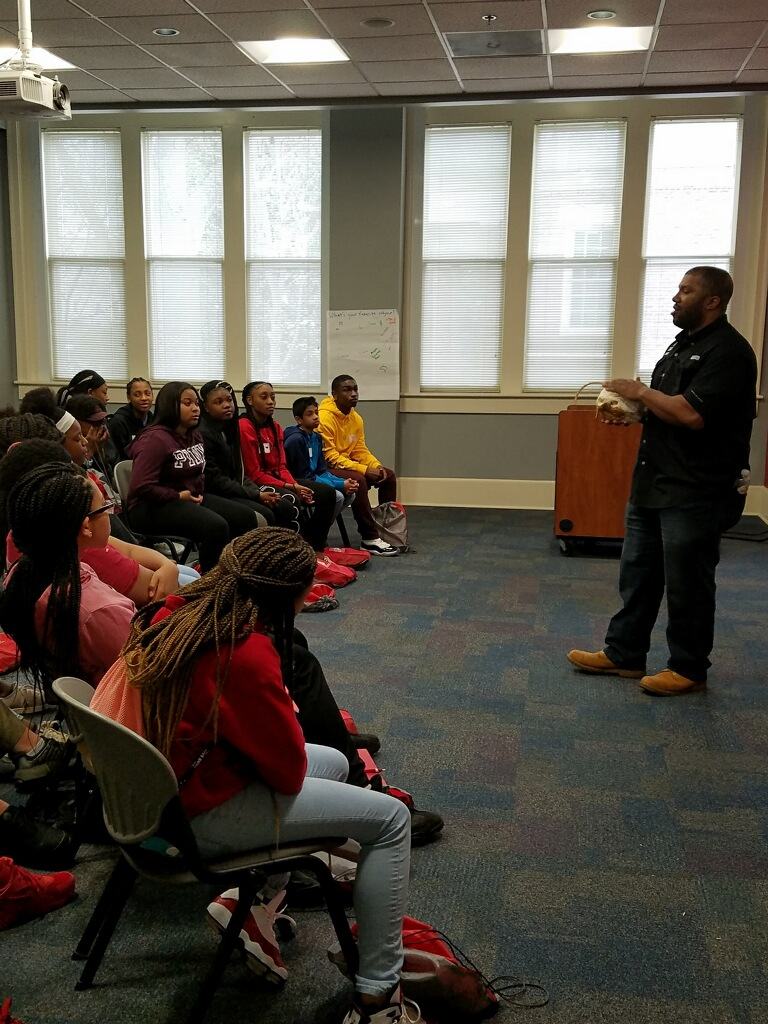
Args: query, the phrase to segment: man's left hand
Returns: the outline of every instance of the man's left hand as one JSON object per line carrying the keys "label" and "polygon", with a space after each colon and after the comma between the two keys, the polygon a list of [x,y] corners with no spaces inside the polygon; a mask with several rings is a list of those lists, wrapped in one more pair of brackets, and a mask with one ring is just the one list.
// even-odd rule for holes
{"label": "man's left hand", "polygon": [[641,381],[628,379],[614,379],[603,384],[603,386],[606,390],[611,391],[626,399],[637,400],[643,401],[643,393],[648,390],[647,386]]}

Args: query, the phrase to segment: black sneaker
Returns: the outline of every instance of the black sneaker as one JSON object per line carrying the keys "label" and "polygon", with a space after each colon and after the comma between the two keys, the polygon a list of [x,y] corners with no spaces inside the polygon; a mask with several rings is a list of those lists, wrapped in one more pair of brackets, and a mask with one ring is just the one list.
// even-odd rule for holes
{"label": "black sneaker", "polygon": [[23,807],[12,806],[0,815],[0,855],[9,857],[23,866],[32,868],[54,870],[70,866],[74,858],[74,849],[70,837],[64,832],[34,820]]}
{"label": "black sneaker", "polygon": [[441,816],[437,813],[414,809],[411,813],[411,847],[425,845],[436,840],[445,825]]}
{"label": "black sneaker", "polygon": [[15,765],[14,778],[17,784],[24,785],[43,778],[57,768],[65,758],[72,756],[73,748],[62,731],[58,722],[42,722],[38,730],[39,736],[38,743],[27,753],[10,752],[10,756]]}
{"label": "black sneaker", "polygon": [[353,744],[356,749],[364,749],[373,755],[380,751],[380,740],[375,734],[355,733],[350,733]]}

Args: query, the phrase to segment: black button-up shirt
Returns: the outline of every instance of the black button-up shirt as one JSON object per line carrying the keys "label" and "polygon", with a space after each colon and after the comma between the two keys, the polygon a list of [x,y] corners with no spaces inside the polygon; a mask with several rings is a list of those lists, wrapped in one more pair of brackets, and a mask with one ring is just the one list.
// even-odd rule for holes
{"label": "black button-up shirt", "polygon": [[631,501],[636,505],[655,508],[673,506],[724,495],[732,490],[743,469],[748,469],[751,431],[756,412],[757,358],[749,343],[722,317],[690,336],[687,330],[680,332],[655,367],[650,387],[668,395],[683,395],[705,422],[700,430],[664,422],[648,409],[633,479]]}

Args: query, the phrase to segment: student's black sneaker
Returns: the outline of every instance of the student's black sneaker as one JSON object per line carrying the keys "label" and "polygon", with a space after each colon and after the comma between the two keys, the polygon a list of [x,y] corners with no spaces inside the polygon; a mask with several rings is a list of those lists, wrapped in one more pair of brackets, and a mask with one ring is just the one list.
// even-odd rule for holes
{"label": "student's black sneaker", "polygon": [[71,865],[73,858],[73,845],[69,836],[61,830],[46,825],[33,819],[23,807],[12,806],[0,815],[0,855],[10,857],[17,863],[30,868],[53,870]]}
{"label": "student's black sneaker", "polygon": [[375,754],[379,752],[380,748],[380,740],[375,734],[355,733],[350,734],[353,744],[356,749],[365,749],[371,754]]}
{"label": "student's black sneaker", "polygon": [[31,750],[25,753],[11,752],[10,756],[15,765],[14,781],[21,786],[43,778],[57,768],[63,759],[70,757],[73,749],[57,722],[43,722],[38,730],[39,740]]}
{"label": "student's black sneaker", "polygon": [[382,556],[395,556],[399,553],[397,549],[380,538],[374,538],[369,540],[361,539],[361,547],[372,554]]}

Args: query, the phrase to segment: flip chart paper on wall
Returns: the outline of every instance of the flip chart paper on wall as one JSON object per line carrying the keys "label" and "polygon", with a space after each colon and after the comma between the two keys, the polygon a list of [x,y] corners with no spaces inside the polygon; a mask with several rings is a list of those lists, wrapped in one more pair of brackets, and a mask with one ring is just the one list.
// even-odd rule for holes
{"label": "flip chart paper on wall", "polygon": [[327,311],[328,370],[329,382],[340,373],[347,373],[358,382],[361,401],[380,400],[399,400],[399,317],[397,310],[345,310]]}

